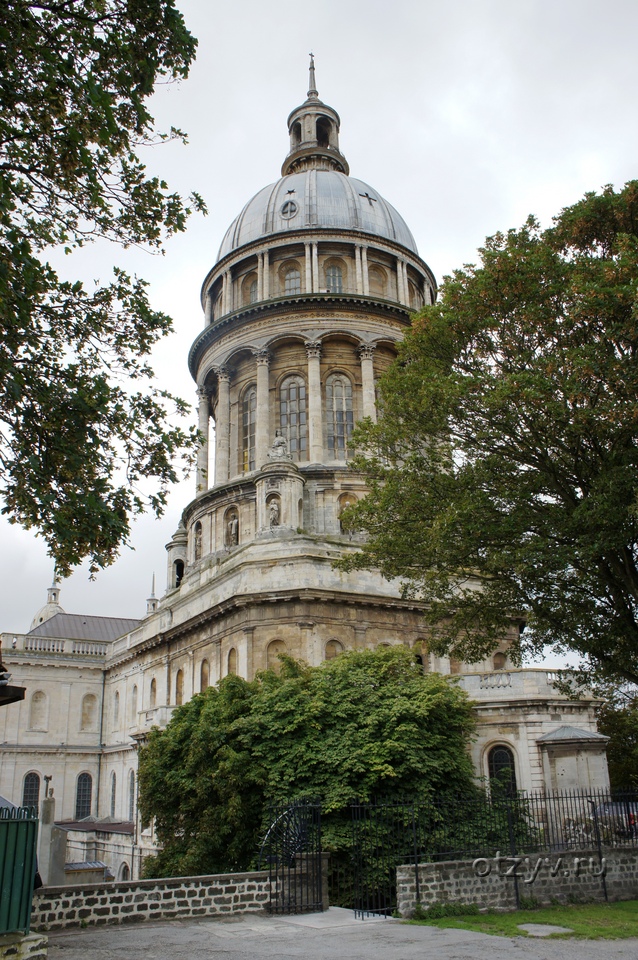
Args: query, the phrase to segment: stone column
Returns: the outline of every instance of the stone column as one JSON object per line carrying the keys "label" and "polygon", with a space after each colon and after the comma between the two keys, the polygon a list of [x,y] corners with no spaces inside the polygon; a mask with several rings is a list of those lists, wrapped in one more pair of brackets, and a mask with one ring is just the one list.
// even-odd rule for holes
{"label": "stone column", "polygon": [[257,370],[255,447],[256,461],[256,468],[260,469],[267,459],[267,454],[269,446],[270,424],[269,401],[269,366],[270,356],[267,350],[261,350],[256,353]]}
{"label": "stone column", "polygon": [[312,256],[313,278],[313,292],[319,292],[320,288],[319,279],[320,281],[319,272],[318,247],[318,243],[312,243]]}
{"label": "stone column", "polygon": [[205,299],[205,322],[206,326],[210,325],[213,320],[213,304],[212,289],[210,289],[206,292]]}
{"label": "stone column", "polygon": [[358,350],[361,364],[362,388],[362,411],[364,417],[369,417],[376,423],[376,403],[374,377],[373,356],[375,348],[374,345],[361,345]]}
{"label": "stone column", "polygon": [[199,495],[208,489],[208,468],[209,446],[209,423],[210,411],[208,391],[203,387],[201,387],[196,391],[199,399],[198,410],[198,428],[203,437],[201,441],[197,454],[196,473],[196,495]]}
{"label": "stone column", "polygon": [[367,250],[367,246],[362,245],[361,249],[362,263],[363,292],[365,296],[369,296],[369,280],[368,271]]}
{"label": "stone column", "polygon": [[270,283],[269,260],[269,252],[265,251],[263,254],[263,299],[266,300],[270,298]]}
{"label": "stone column", "polygon": [[311,463],[323,463],[322,399],[321,394],[320,362],[321,352],[321,341],[308,341],[305,343],[308,360],[308,433],[309,459]]}
{"label": "stone column", "polygon": [[230,373],[223,367],[216,370],[218,382],[218,394],[215,419],[216,433],[215,464],[215,485],[223,483],[229,479],[229,442],[230,420]]}
{"label": "stone column", "polygon": [[359,244],[355,244],[355,264],[356,286],[356,291],[359,295],[363,295],[363,281],[362,276],[361,253],[361,248]]}
{"label": "stone column", "polygon": [[312,293],[312,249],[310,243],[304,243],[305,257],[305,293]]}

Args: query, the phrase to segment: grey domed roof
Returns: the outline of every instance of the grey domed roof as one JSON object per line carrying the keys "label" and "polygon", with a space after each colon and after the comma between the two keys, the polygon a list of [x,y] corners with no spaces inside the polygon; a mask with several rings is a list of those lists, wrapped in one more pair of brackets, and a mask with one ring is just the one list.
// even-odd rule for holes
{"label": "grey domed roof", "polygon": [[394,241],[418,254],[414,239],[404,220],[393,207],[365,182],[348,176],[336,170],[306,169],[288,175],[258,192],[247,204],[228,230],[221,244],[218,259],[247,244],[264,237],[302,229],[339,229],[356,230]]}

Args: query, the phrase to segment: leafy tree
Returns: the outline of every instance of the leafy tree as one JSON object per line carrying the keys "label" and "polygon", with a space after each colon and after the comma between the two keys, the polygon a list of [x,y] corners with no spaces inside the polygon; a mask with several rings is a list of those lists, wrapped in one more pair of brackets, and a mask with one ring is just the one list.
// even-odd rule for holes
{"label": "leafy tree", "polygon": [[607,756],[611,788],[614,792],[631,790],[638,793],[638,699],[635,688],[627,692],[626,696],[611,695],[598,714],[598,730],[610,738],[607,748]]}
{"label": "leafy tree", "polygon": [[465,748],[474,725],[469,702],[459,687],[438,675],[424,675],[409,651],[401,647],[384,650],[346,653],[318,667],[309,667],[284,657],[280,674],[268,670],[251,683],[231,675],[176,710],[166,730],[153,729],[139,759],[140,809],[143,819],[155,818],[156,834],[163,850],[146,867],[151,875],[182,875],[247,868],[254,861],[267,820],[267,805],[301,796],[320,796],[327,819],[324,832],[329,847],[341,846],[349,838],[348,807],[351,800],[402,796],[426,798],[441,790],[472,791],[472,766]]}
{"label": "leafy tree", "polygon": [[[177,479],[176,458],[189,456],[197,438],[171,423],[173,413],[185,414],[185,405],[153,386],[147,358],[154,343],[172,329],[169,317],[150,308],[145,283],[117,268],[109,285],[88,290],[81,283],[62,280],[46,258],[53,247],[70,252],[98,238],[160,250],[165,237],[183,229],[192,208],[204,209],[199,196],[188,206],[158,178],[149,176],[135,151],[184,134],[174,129],[167,135],[156,133],[146,103],[157,81],[186,77],[197,46],[172,0],[4,0],[0,12],[0,486],[8,519],[41,532],[61,574],[89,556],[92,570],[110,563],[127,537],[131,516],[149,506],[160,514],[168,485]],[[139,485],[149,478],[157,492],[145,495]]]}
{"label": "leafy tree", "polygon": [[575,651],[598,679],[638,681],[638,301],[638,180],[616,193],[610,186],[564,210],[545,231],[531,217],[522,228],[487,239],[479,266],[467,266],[445,279],[441,300],[418,315],[393,367],[382,380],[380,423],[363,425],[357,439],[363,454],[354,463],[368,478],[371,493],[350,516],[370,537],[361,552],[345,561],[346,568],[378,566],[385,576],[401,578],[406,594],[422,598],[434,648],[474,662],[492,650],[516,617],[528,625],[513,655],[536,654],[548,643],[560,652]]}

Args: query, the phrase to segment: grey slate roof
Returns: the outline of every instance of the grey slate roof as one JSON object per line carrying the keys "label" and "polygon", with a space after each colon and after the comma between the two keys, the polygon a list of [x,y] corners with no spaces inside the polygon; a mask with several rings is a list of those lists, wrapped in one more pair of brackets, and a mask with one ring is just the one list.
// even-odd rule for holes
{"label": "grey slate roof", "polygon": [[28,636],[75,640],[112,641],[138,627],[141,620],[126,618],[96,616],[76,614],[59,613],[29,631]]}
{"label": "grey slate roof", "polygon": [[538,738],[537,743],[591,741],[606,742],[609,738],[595,731],[587,731],[568,725],[564,725],[554,730],[549,732]]}

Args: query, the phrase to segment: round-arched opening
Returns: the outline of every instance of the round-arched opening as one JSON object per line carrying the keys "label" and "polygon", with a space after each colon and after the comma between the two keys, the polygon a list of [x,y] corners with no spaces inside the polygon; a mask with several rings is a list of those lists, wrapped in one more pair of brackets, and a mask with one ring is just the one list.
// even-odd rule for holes
{"label": "round-arched opening", "polygon": [[490,748],[488,755],[488,774],[490,783],[504,792],[506,796],[511,797],[516,796],[517,788],[514,752],[507,746],[500,744]]}

